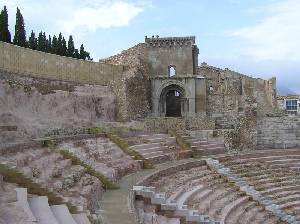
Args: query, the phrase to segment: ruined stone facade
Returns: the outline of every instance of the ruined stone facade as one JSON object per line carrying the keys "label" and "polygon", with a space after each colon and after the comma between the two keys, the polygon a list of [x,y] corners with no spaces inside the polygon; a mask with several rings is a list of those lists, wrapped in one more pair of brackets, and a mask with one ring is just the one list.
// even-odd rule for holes
{"label": "ruined stone facade", "polygon": [[179,37],[163,38],[155,37],[149,38],[145,37],[146,50],[145,52],[149,68],[152,95],[151,100],[152,109],[151,113],[152,117],[167,117],[171,116],[186,117],[201,117],[228,118],[228,120],[253,110],[262,113],[273,110],[276,106],[276,79],[265,80],[252,78],[227,69],[225,70],[209,66],[204,62],[199,68],[198,63],[198,57],[199,51],[195,43],[195,37]]}

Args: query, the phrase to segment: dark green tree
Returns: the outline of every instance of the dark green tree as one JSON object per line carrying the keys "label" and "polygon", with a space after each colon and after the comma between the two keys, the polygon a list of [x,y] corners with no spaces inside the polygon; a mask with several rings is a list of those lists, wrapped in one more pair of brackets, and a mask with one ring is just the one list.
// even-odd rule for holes
{"label": "dark green tree", "polygon": [[80,59],[80,55],[78,49],[75,49],[74,52],[74,58]]}
{"label": "dark green tree", "polygon": [[8,15],[7,10],[5,5],[4,8],[1,12],[0,15],[0,41],[5,41],[3,42],[11,43],[11,36],[10,32],[8,28]]}
{"label": "dark green tree", "polygon": [[42,31],[39,33],[38,40],[37,50],[42,51],[44,51],[44,40]]}
{"label": "dark green tree", "polygon": [[83,44],[81,44],[79,53],[79,57],[80,59],[84,59],[85,61],[86,56],[86,52],[85,52]]}
{"label": "dark green tree", "polygon": [[22,15],[18,7],[17,10],[16,17],[15,34],[13,42],[15,44],[22,47],[26,47],[27,46],[26,35],[24,20]]}
{"label": "dark green tree", "polygon": [[67,56],[72,57],[74,56],[75,49],[74,44],[73,38],[71,34],[69,37],[67,51]]}
{"label": "dark green tree", "polygon": [[60,32],[58,37],[57,44],[57,48],[58,52],[57,53],[58,55],[62,55],[62,38],[63,38],[61,33]]}
{"label": "dark green tree", "polygon": [[35,33],[33,31],[33,29],[29,38],[29,43],[28,41],[29,48],[33,49],[34,50],[38,49],[37,48],[37,38],[35,37]]}
{"label": "dark green tree", "polygon": [[52,51],[50,51],[54,54],[58,54],[58,47],[57,42],[57,38],[54,34],[52,41]]}
{"label": "dark green tree", "polygon": [[52,42],[50,34],[47,40],[47,51],[45,52],[52,53]]}
{"label": "dark green tree", "polygon": [[62,41],[62,45],[61,52],[63,56],[67,56],[67,47],[65,38],[63,36]]}

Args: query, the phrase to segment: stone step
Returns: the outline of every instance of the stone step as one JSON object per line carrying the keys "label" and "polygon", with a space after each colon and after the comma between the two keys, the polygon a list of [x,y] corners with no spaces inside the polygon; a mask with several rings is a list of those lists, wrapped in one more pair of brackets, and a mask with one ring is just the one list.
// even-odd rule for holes
{"label": "stone step", "polygon": [[154,152],[148,152],[142,153],[142,156],[147,159],[150,158],[154,157],[155,156],[165,155],[166,153],[163,151],[156,151]]}
{"label": "stone step", "polygon": [[55,217],[57,221],[61,224],[77,224],[75,220],[74,220],[67,207],[65,204],[61,204],[63,205],[54,205],[50,206],[51,210]]}
{"label": "stone step", "polygon": [[86,214],[84,213],[81,213],[77,214],[72,214],[73,219],[75,220],[77,224],[91,224]]}
{"label": "stone step", "polygon": [[166,146],[159,146],[157,147],[147,148],[135,150],[137,149],[134,150],[140,153],[141,154],[153,152],[160,151],[168,150],[168,147]]}
{"label": "stone step", "polygon": [[284,198],[288,197],[292,195],[300,194],[300,193],[299,189],[298,191],[282,191],[278,193],[267,196],[273,200],[276,200],[278,198]]}
{"label": "stone step", "polygon": [[222,154],[226,153],[225,149],[223,148],[207,149],[201,149],[195,148],[197,149],[193,149],[196,154],[200,156],[205,156],[209,155]]}
{"label": "stone step", "polygon": [[15,189],[17,196],[17,204],[21,206],[26,214],[27,214],[28,220],[30,222],[36,222],[37,220],[35,216],[34,216],[28,203],[27,192],[27,188],[15,188]]}
{"label": "stone step", "polygon": [[249,153],[242,154],[238,155],[230,156],[227,155],[222,157],[220,157],[217,159],[225,165],[226,164],[227,164],[226,160],[227,161],[231,163],[237,162],[242,163],[246,161],[246,162],[250,160],[256,160],[265,157],[277,157],[279,158],[290,155],[291,156],[299,156],[300,154],[300,149],[287,149],[283,150],[272,150],[256,151],[255,154],[253,152]]}
{"label": "stone step", "polygon": [[176,200],[179,207],[182,207],[186,202],[187,201],[192,197],[200,192],[204,189],[204,186],[203,185],[199,185],[197,186],[191,190],[187,191],[186,191],[177,198]]}
{"label": "stone step", "polygon": [[292,185],[294,186],[289,185],[287,186],[282,186],[269,189],[268,189],[264,191],[259,191],[264,195],[270,195],[279,194],[281,192],[286,191],[284,192],[289,191],[293,191],[295,190],[300,191],[300,185]]}
{"label": "stone step", "polygon": [[223,224],[228,223],[227,221],[229,217],[234,211],[235,209],[248,201],[249,201],[249,196],[245,196],[247,197],[242,197],[226,205],[223,210],[222,210],[220,223]]}
{"label": "stone step", "polygon": [[145,144],[133,145],[128,148],[135,150],[148,149],[156,147],[160,147],[161,145],[161,143],[146,143],[148,144]]}
{"label": "stone step", "polygon": [[36,217],[38,224],[59,224],[51,210],[49,205],[48,202],[48,198],[45,196],[39,196],[37,197],[31,198],[28,200],[30,208],[34,216]]}
{"label": "stone step", "polygon": [[191,147],[195,147],[194,146],[202,148],[210,148],[223,147],[224,149],[224,144],[218,143],[210,143],[206,142],[208,143],[191,143]]}
{"label": "stone step", "polygon": [[278,197],[273,199],[273,202],[276,204],[281,205],[294,201],[300,201],[300,194],[291,194],[293,195],[289,195],[284,197]]}
{"label": "stone step", "polygon": [[284,204],[282,204],[278,206],[282,209],[288,209],[292,207],[299,207],[300,205],[300,200],[296,201],[292,201]]}
{"label": "stone step", "polygon": [[165,162],[171,159],[172,157],[171,153],[163,153],[159,155],[155,155],[147,158],[147,161],[148,159],[151,163],[155,164]]}

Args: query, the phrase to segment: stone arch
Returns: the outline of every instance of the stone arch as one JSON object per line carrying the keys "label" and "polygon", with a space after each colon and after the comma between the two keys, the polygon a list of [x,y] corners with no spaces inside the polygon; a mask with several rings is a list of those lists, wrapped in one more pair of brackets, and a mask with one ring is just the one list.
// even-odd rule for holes
{"label": "stone arch", "polygon": [[186,93],[185,89],[181,86],[174,84],[170,84],[162,89],[160,93],[159,102],[159,113],[166,117],[180,117],[184,116],[185,112],[187,112],[187,106]]}

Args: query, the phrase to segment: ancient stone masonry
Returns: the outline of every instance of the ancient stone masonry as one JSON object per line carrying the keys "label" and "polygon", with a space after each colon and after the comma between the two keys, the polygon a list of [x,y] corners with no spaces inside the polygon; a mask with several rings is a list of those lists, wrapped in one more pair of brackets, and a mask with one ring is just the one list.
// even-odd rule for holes
{"label": "ancient stone masonry", "polygon": [[257,123],[258,135],[258,148],[300,148],[300,117],[276,116],[274,117],[267,117],[259,118]]}

